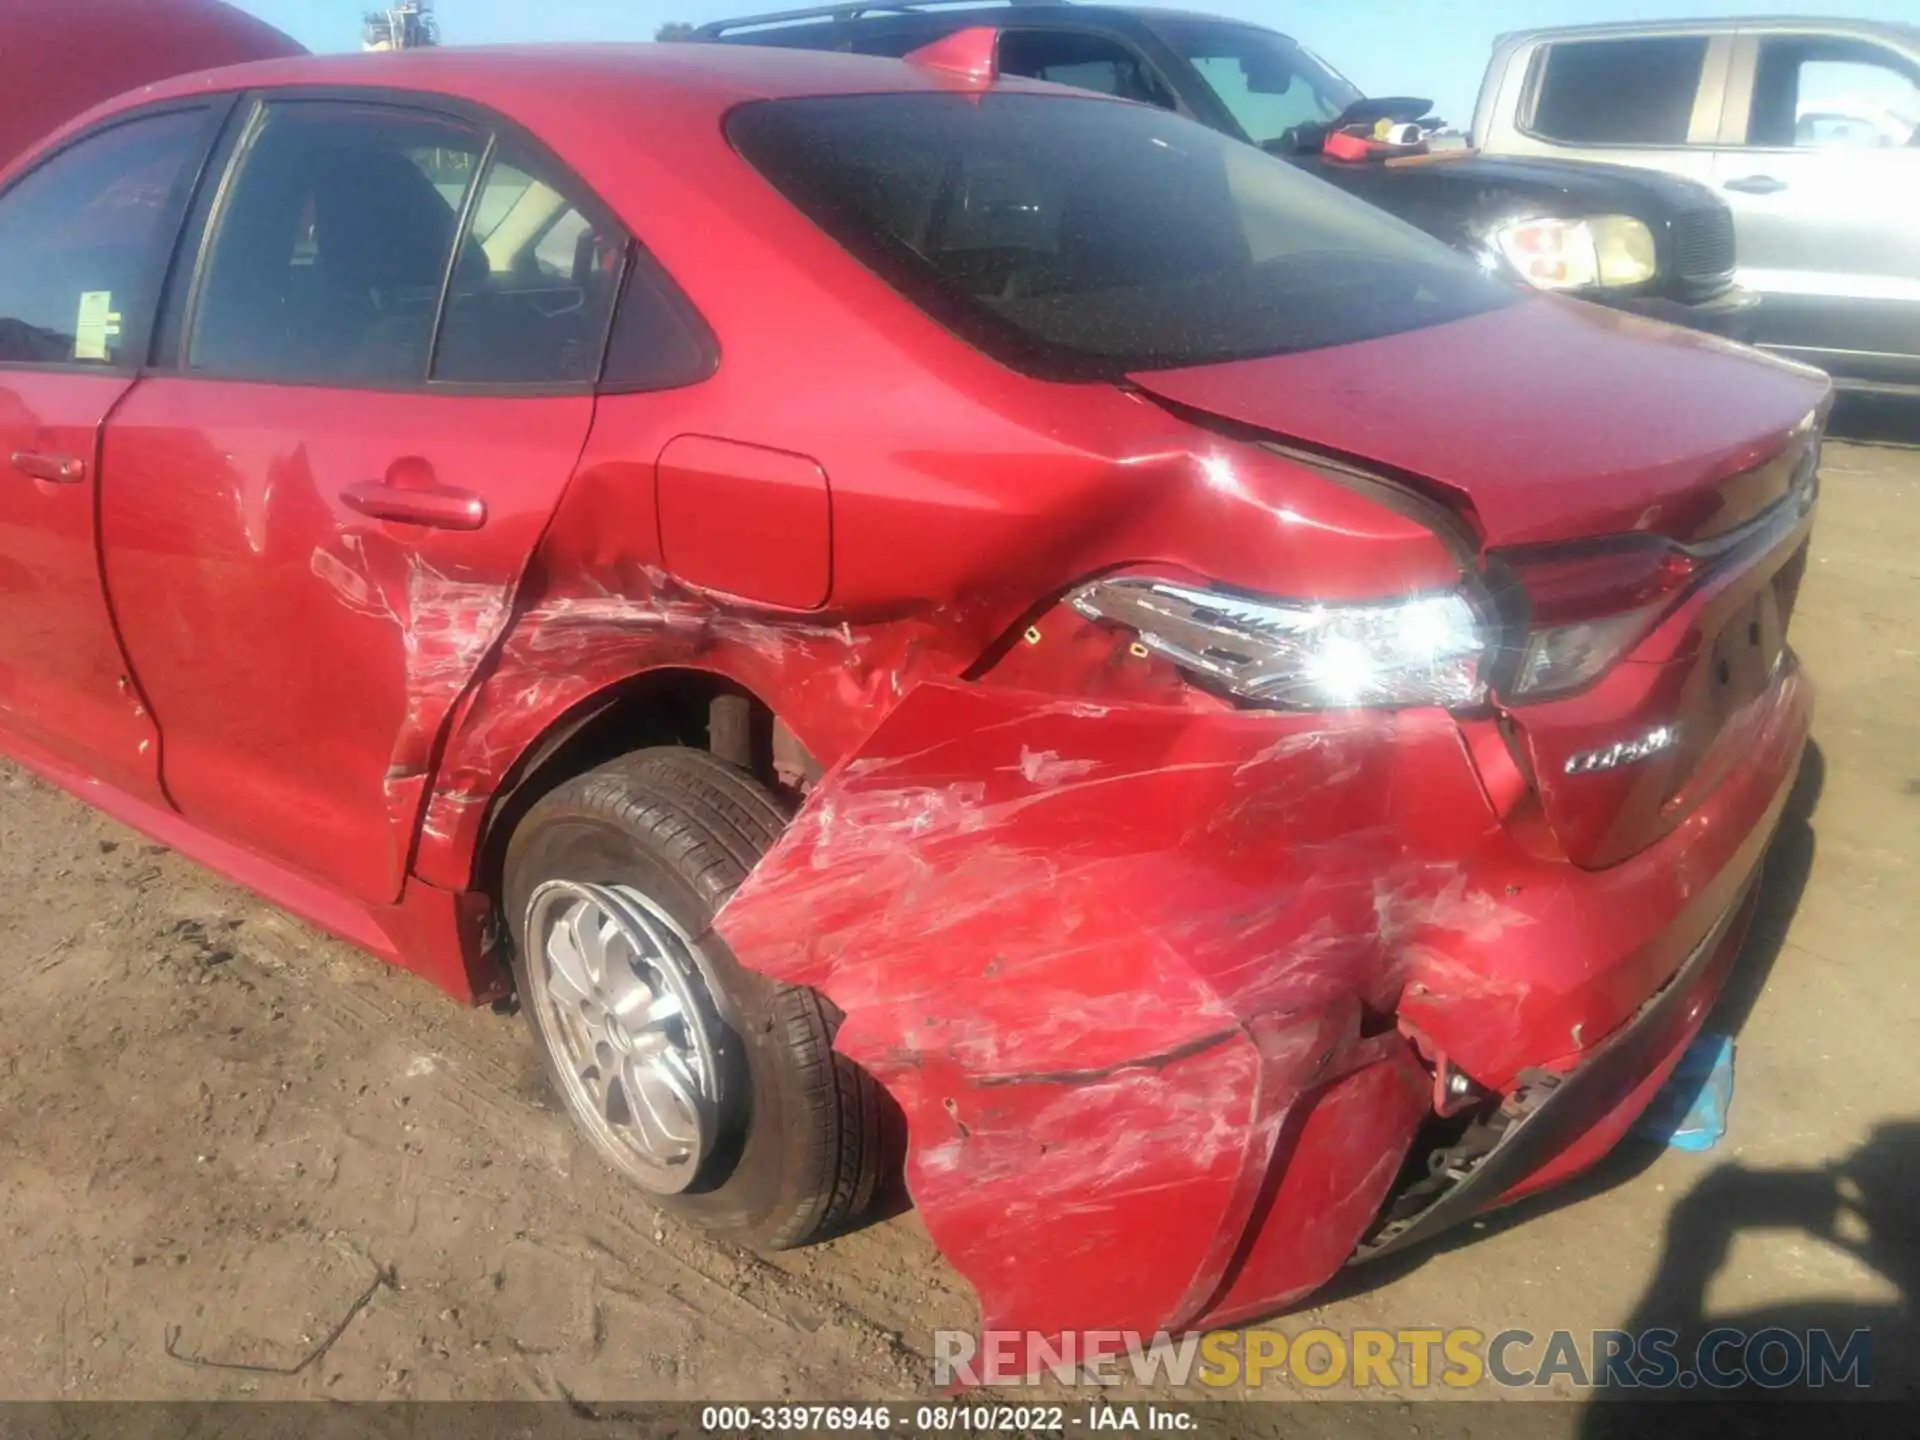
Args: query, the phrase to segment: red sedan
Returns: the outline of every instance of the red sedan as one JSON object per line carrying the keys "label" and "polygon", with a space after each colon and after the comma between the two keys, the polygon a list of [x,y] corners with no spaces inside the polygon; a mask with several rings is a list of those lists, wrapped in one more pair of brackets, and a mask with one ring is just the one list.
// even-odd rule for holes
{"label": "red sedan", "polygon": [[1163,111],[994,75],[966,33],[907,61],[694,45],[273,60],[159,84],[96,110],[10,168],[0,204],[0,748],[124,820],[469,1002],[516,992],[567,1108],[598,1150],[662,1205],[746,1244],[791,1246],[857,1222],[894,1165],[992,1328],[1180,1330],[1275,1311],[1365,1257],[1568,1175],[1604,1153],[1663,1081],[1728,973],[1808,726],[1809,690],[1784,640],[1812,525],[1825,379],[1731,344],[1499,285],[1450,250],[1278,161]]}

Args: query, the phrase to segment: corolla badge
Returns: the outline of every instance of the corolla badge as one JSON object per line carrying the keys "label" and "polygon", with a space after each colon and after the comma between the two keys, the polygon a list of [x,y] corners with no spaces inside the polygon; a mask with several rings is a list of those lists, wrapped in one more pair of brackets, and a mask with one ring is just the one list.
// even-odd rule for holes
{"label": "corolla badge", "polygon": [[1565,762],[1565,772],[1570,775],[1606,771],[1643,760],[1674,747],[1680,739],[1679,726],[1662,725],[1634,739],[1617,742],[1610,746],[1574,753]]}

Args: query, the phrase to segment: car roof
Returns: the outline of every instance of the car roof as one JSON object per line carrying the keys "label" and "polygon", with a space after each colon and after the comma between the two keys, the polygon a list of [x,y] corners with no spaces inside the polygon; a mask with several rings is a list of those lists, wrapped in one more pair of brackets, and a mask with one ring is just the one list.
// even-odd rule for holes
{"label": "car roof", "polygon": [[723,38],[734,44],[752,44],[754,35],[772,36],[812,27],[909,28],[927,27],[948,30],[964,24],[998,25],[1043,21],[1081,26],[1102,24],[1122,29],[1137,29],[1165,20],[1202,22],[1218,26],[1278,33],[1258,22],[1196,10],[1156,5],[1078,4],[1063,0],[1014,0],[1010,3],[967,5],[922,4],[907,0],[897,4],[847,4],[762,13],[715,21],[696,27],[695,34],[702,38]]}
{"label": "car roof", "polygon": [[1709,32],[1722,33],[1743,29],[1775,31],[1810,31],[1851,36],[1892,39],[1911,44],[1920,43],[1920,26],[1894,21],[1880,21],[1829,16],[1772,14],[1726,17],[1677,18],[1635,22],[1625,21],[1524,29],[1500,35],[1496,43],[1507,44],[1544,39],[1616,38]]}
{"label": "car roof", "polygon": [[[475,103],[501,112],[538,130],[543,117],[577,118],[597,110],[629,117],[670,110],[680,115],[719,114],[746,100],[846,94],[935,92],[970,88],[961,78],[896,59],[782,48],[680,43],[595,43],[428,48],[399,52],[303,56],[246,63],[174,77],[124,94],[75,121],[68,129],[78,129],[137,104],[216,93],[301,87],[415,91]],[[1040,82],[1007,76],[997,88],[1080,94]]]}

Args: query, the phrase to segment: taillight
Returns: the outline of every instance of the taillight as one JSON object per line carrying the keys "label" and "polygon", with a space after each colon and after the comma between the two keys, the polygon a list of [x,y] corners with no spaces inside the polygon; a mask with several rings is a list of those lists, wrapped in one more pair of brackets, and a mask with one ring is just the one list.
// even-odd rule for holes
{"label": "taillight", "polygon": [[1656,536],[1634,536],[1607,541],[1509,551],[1499,555],[1525,597],[1528,619],[1527,632],[1518,663],[1505,689],[1512,698],[1540,699],[1577,689],[1592,681],[1642,637],[1698,579],[1703,565],[1696,556]]}
{"label": "taillight", "polygon": [[1482,669],[1488,643],[1472,604],[1460,591],[1410,595],[1368,603],[1330,603],[1238,593],[1205,585],[1179,584],[1148,575],[1118,575],[1098,579],[1073,590],[1066,600],[1082,617],[1130,630],[1142,647],[1244,699],[1285,708],[1332,709],[1434,705],[1465,707],[1478,703],[1484,696]]}

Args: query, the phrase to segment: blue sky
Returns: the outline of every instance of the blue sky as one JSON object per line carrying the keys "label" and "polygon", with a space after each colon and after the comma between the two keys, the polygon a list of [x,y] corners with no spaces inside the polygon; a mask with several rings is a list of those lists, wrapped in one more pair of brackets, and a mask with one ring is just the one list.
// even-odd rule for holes
{"label": "blue sky", "polygon": [[[1465,126],[1494,37],[1509,29],[1610,20],[1763,13],[1840,14],[1891,19],[1915,19],[1917,0],[1799,0],[1774,6],[1763,0],[1445,0],[1362,0],[1284,5],[1251,0],[1181,0],[1181,8],[1235,16],[1286,31],[1311,46],[1369,94],[1416,94],[1434,99],[1446,120]],[[447,44],[481,44],[519,41],[649,39],[661,23],[678,20],[692,23],[781,7],[783,0],[440,0],[436,8]],[[242,7],[277,25],[314,50],[356,49],[359,42],[361,0],[236,0]]]}

